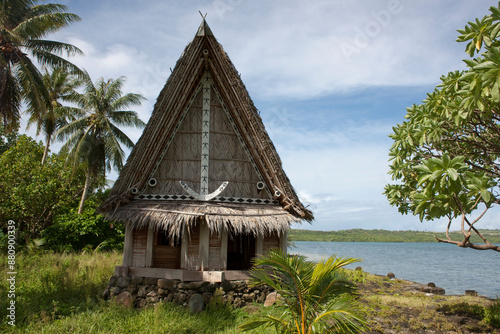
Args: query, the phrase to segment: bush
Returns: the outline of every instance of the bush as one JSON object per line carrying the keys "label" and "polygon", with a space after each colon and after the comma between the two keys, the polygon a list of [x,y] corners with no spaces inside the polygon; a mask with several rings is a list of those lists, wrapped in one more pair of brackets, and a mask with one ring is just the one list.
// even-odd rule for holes
{"label": "bush", "polygon": [[457,315],[471,317],[478,319],[483,319],[484,308],[480,305],[472,304],[465,302],[459,302],[461,303],[448,304],[444,305],[437,310],[449,315],[453,314]]}
{"label": "bush", "polygon": [[54,224],[50,227],[43,231],[42,236],[46,242],[45,247],[53,250],[59,252],[77,251],[100,248],[109,249],[115,249],[119,250],[123,248],[124,232],[124,228],[122,224],[114,224],[106,220],[103,215],[96,213],[96,209],[106,195],[104,192],[99,192],[90,197],[86,203],[86,207],[82,214],[77,214],[77,208],[70,209],[68,213],[57,216],[54,220]]}
{"label": "bush", "polygon": [[41,164],[44,148],[42,144],[38,143],[28,136],[22,135],[9,149],[0,155],[0,228],[6,233],[8,220],[14,221],[17,230],[16,235],[16,243],[25,244],[33,239],[39,238],[41,232],[53,223],[54,217],[62,213],[67,212],[66,208],[77,206],[79,195],[85,182],[85,175],[80,164],[75,172],[65,166],[66,156],[62,154],[53,154],[48,157],[45,165]]}
{"label": "bush", "polygon": [[485,309],[484,314],[484,318],[483,320],[488,324],[492,326],[500,328],[500,300],[498,297],[493,304]]}

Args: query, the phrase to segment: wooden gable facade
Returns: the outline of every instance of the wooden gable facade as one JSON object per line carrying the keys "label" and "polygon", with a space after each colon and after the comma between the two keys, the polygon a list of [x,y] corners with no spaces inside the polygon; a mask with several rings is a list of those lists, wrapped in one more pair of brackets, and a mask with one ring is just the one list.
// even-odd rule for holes
{"label": "wooden gable facade", "polygon": [[236,70],[204,19],[193,41],[188,45],[159,96],[151,117],[141,137],[131,153],[108,198],[101,207],[108,219],[126,224],[126,233],[123,265],[117,268],[118,274],[124,275],[192,280],[209,280],[214,281],[239,279],[250,266],[252,258],[272,248],[280,248],[286,251],[286,235],[291,222],[313,219],[312,213],[302,205],[282,168],[280,159],[264,127],[262,120]]}

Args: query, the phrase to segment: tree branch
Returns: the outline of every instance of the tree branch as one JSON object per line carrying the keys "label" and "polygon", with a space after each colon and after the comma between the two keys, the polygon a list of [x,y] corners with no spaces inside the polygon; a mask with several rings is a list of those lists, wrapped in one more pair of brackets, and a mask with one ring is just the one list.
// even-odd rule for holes
{"label": "tree branch", "polygon": [[[461,226],[462,234],[464,235],[464,239],[461,241],[456,241],[452,240],[449,234],[450,229],[452,222],[452,218],[448,216],[449,220],[446,230],[446,239],[439,238],[434,234],[434,238],[439,242],[457,245],[458,247],[475,249],[478,250],[492,250],[500,252],[500,246],[491,243],[482,235],[480,231],[475,228],[474,224],[478,222],[484,215],[489,209],[489,207],[485,207],[487,208],[482,212],[480,216],[475,219],[471,224],[464,213],[462,213]],[[475,232],[486,244],[478,244],[470,242],[471,230]],[[465,230],[465,222],[469,227],[468,231]]]}
{"label": "tree branch", "polygon": [[437,237],[435,237],[438,242],[439,242],[458,245],[456,246],[464,248],[470,248],[478,250],[493,250],[499,252],[500,252],[500,246],[499,246],[492,244],[476,244],[469,242],[465,243],[457,241],[441,239]]}

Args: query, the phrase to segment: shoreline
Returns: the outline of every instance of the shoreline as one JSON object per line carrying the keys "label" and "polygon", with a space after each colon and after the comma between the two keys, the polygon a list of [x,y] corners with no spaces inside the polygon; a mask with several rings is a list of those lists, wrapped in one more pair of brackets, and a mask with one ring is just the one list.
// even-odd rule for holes
{"label": "shoreline", "polygon": [[496,334],[500,333],[500,328],[493,327],[484,321],[484,310],[494,304],[495,300],[485,296],[457,295],[440,294],[442,289],[438,287],[431,287],[427,285],[406,280],[379,275],[370,274],[360,270],[350,270],[352,275],[359,280],[358,285],[359,299],[369,322],[370,330],[364,334],[387,333],[466,333],[471,332]]}

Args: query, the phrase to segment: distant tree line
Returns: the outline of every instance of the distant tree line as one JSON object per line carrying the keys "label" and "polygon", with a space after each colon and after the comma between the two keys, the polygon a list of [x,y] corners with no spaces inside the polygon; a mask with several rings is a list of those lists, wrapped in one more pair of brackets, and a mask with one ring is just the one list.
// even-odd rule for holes
{"label": "distant tree line", "polygon": [[[371,230],[356,229],[333,231],[318,231],[299,229],[291,229],[287,238],[291,241],[325,241],[348,242],[437,242],[436,237],[445,237],[445,232],[408,231]],[[500,230],[482,230],[483,234],[494,243],[500,243]],[[450,232],[450,235],[456,237],[462,234],[460,231]],[[480,242],[480,238],[476,235],[473,242]]]}

